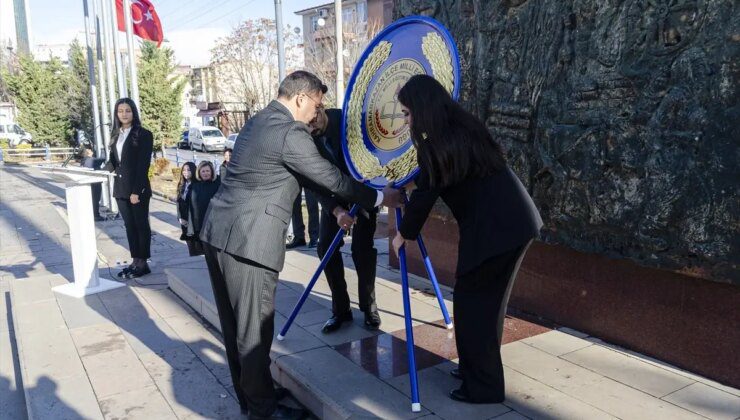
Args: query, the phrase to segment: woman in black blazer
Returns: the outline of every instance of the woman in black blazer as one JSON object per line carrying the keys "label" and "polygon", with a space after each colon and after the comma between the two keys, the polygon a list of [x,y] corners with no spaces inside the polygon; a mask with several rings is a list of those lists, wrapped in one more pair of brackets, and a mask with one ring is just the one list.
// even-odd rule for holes
{"label": "woman in black blazer", "polygon": [[150,257],[151,230],[148,217],[151,189],[148,174],[152,153],[153,143],[152,133],[142,127],[137,108],[134,102],[128,98],[121,98],[116,103],[114,109],[114,117],[109,154],[109,160],[104,169],[116,172],[113,194],[117,201],[118,207],[125,224],[127,237],[133,262],[117,274],[123,278],[136,278],[151,273],[146,260]]}
{"label": "woman in black blazer", "polygon": [[456,342],[460,362],[459,368],[450,373],[463,380],[461,388],[450,391],[450,397],[455,400],[474,403],[501,403],[504,399],[504,375],[500,352],[503,323],[510,292],[519,267],[529,245],[538,235],[543,221],[526,190],[507,164],[501,147],[492,137],[485,125],[455,102],[441,84],[430,76],[420,75],[411,78],[398,95],[418,156],[419,174],[393,245],[396,252],[409,240],[415,240],[437,199],[441,197],[451,210],[458,223],[460,240],[453,301]]}
{"label": "woman in black blazer", "polygon": [[189,252],[191,256],[195,255],[193,245],[193,241],[187,235],[189,223],[189,213],[190,199],[193,186],[197,183],[196,176],[196,165],[192,162],[186,162],[181,169],[181,174],[177,188],[177,213],[182,232],[179,238],[187,243]]}
{"label": "woman in black blazer", "polygon": [[189,219],[187,229],[188,240],[192,240],[194,252],[191,249],[191,256],[204,254],[203,247],[199,237],[200,232],[205,216],[207,210],[211,200],[216,193],[220,186],[220,178],[216,177],[213,163],[209,161],[202,161],[197,168],[197,182],[193,185],[189,201]]}

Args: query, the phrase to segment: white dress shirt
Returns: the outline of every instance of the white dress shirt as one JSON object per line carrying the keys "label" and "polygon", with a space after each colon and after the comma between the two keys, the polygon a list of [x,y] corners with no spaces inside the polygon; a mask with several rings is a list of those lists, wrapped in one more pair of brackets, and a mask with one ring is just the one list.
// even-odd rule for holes
{"label": "white dress shirt", "polygon": [[122,153],[126,138],[131,130],[131,127],[127,128],[122,128],[119,132],[118,138],[117,139],[116,148],[118,156],[119,164],[121,163],[122,159]]}

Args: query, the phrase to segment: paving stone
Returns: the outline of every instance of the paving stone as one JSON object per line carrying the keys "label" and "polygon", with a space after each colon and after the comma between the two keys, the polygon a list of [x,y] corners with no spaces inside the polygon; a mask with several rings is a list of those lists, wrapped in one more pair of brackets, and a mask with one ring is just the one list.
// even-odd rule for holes
{"label": "paving stone", "polygon": [[94,390],[98,398],[102,398],[124,392],[141,389],[153,385],[152,380],[135,353],[130,348],[122,349],[83,357],[82,360]]}
{"label": "paving stone", "polygon": [[68,330],[64,329],[53,330],[31,333],[26,333],[21,330],[17,331],[20,343],[18,347],[22,349],[22,365],[27,373],[24,379],[28,381],[27,386],[32,386],[39,378],[46,377],[54,381],[64,378],[84,374],[84,369]]}
{"label": "paving stone", "polygon": [[[321,324],[316,324],[305,327],[304,329],[326,345],[332,346],[354,341],[384,333],[382,330],[370,331],[361,326],[362,318],[358,320],[356,316],[352,324],[344,324],[339,330],[329,334],[325,334],[321,332],[323,325]],[[295,324],[291,329],[296,328]]]}
{"label": "paving stone", "polygon": [[560,356],[564,359],[602,375],[659,398],[674,392],[695,382],[685,377],[625,355],[608,349],[601,346],[594,345]]}
{"label": "paving stone", "polygon": [[26,408],[20,363],[18,359],[17,348],[15,342],[15,335],[13,331],[6,330],[5,332],[0,331],[0,411],[2,419],[15,420],[22,420],[26,419]]}
{"label": "paving stone", "polygon": [[726,419],[730,420],[740,418],[740,397],[724,392],[701,383],[694,383],[694,384],[675,392],[663,398],[664,400],[706,417],[713,419],[722,420]]}
{"label": "paving stone", "polygon": [[526,420],[529,418],[517,412],[512,410],[504,414],[500,415],[496,417],[492,417],[491,419],[502,420]]}
{"label": "paving stone", "polygon": [[[510,407],[500,404],[470,404],[454,401],[448,397],[449,391],[459,388],[460,382],[447,373],[442,372],[438,369],[433,367],[422,370],[417,373],[421,405],[443,419],[462,419],[471,420],[480,419],[485,420],[510,411]],[[404,394],[410,397],[409,375],[402,375],[386,381],[395,388]]]}
{"label": "paving stone", "polygon": [[188,315],[194,311],[169,289],[153,289],[141,287],[134,288],[135,292],[145,299],[149,303],[160,317],[165,318],[175,316]]}
{"label": "paving stone", "polygon": [[102,412],[106,419],[158,419],[156,420],[178,419],[156,386],[152,386],[144,388],[114,395],[100,400],[100,405]]}
{"label": "paving stone", "polygon": [[82,374],[63,378],[43,376],[38,378],[33,386],[27,385],[27,403],[33,419],[53,420],[60,419],[103,419],[97,400],[86,375]]}
{"label": "paving stone", "polygon": [[100,324],[106,324],[111,322],[112,318],[105,307],[99,296],[95,295],[86,296],[82,298],[78,298],[57,294],[56,298],[67,326],[70,329]]}
{"label": "paving stone", "polygon": [[152,318],[159,318],[158,314],[155,310],[145,299],[134,292],[132,288],[128,287],[124,287],[105,292],[99,294],[100,298],[116,323],[120,325],[126,325],[138,323],[145,319]]}
{"label": "paving stone", "polygon": [[295,323],[300,326],[307,326],[317,324],[324,324],[332,315],[331,310],[324,308],[311,311],[301,311],[295,319]]}
{"label": "paving stone", "polygon": [[556,330],[541,334],[521,340],[522,342],[532,346],[555,356],[559,356],[593,345],[590,342]]}
{"label": "paving stone", "polygon": [[78,328],[69,330],[80,357],[86,357],[108,352],[125,350],[127,346],[126,340],[117,325],[112,323],[100,324],[87,327]]}
{"label": "paving stone", "polygon": [[21,306],[29,303],[52,300],[55,298],[49,283],[49,275],[45,275],[43,276],[37,276],[21,279],[17,279],[12,282],[12,288],[13,290],[12,297],[14,305]]}
{"label": "paving stone", "polygon": [[697,415],[627,386],[525,344],[520,341],[502,347],[502,356],[505,365],[531,378],[572,397],[578,399],[599,409],[620,418],[683,419],[696,419]]}
{"label": "paving stone", "polygon": [[428,410],[422,408],[422,413],[412,413],[410,400],[402,393],[364,370],[328,347],[322,347],[278,358],[276,362],[282,372],[281,376],[290,376],[293,382],[289,388],[297,399],[308,406],[320,419],[344,413],[355,418],[364,418],[373,417],[387,419],[415,418],[428,414]]}
{"label": "paving stone", "polygon": [[[300,326],[294,323],[289,330],[284,340],[280,341],[274,337],[270,355],[274,358],[289,354],[298,353],[306,350],[313,349],[325,346],[325,343],[320,340]],[[275,336],[277,336],[287,321],[287,318],[279,314],[275,314],[274,325]]]}
{"label": "paving stone", "polygon": [[[288,290],[281,290],[276,292],[275,299],[275,311],[287,316],[291,314],[295,306],[298,302],[300,298],[300,294],[296,292]],[[310,297],[305,302],[300,311],[309,312],[326,308],[325,306],[318,303]]]}
{"label": "paving stone", "polygon": [[189,349],[169,349],[159,354],[150,354],[142,355],[142,360],[160,390],[179,418],[191,418],[189,416],[224,419],[235,419],[242,418],[238,403]]}

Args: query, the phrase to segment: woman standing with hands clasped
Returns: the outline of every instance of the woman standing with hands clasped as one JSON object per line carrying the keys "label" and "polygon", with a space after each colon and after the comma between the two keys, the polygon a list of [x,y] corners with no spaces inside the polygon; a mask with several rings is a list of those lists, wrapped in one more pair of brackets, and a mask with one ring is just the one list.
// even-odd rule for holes
{"label": "woman standing with hands clasped", "polygon": [[109,154],[109,160],[103,168],[116,173],[113,195],[117,201],[119,211],[124,221],[130,251],[133,262],[117,274],[122,278],[138,278],[151,272],[146,260],[150,257],[151,230],[148,217],[151,189],[148,174],[152,153],[153,141],[152,133],[142,127],[136,105],[130,98],[121,98],[116,102],[113,113],[114,117]]}
{"label": "woman standing with hands clasped", "polygon": [[450,392],[451,399],[471,403],[499,403],[505,400],[504,375],[500,351],[504,319],[510,291],[522,260],[529,245],[538,236],[542,223],[538,211],[524,187],[507,164],[501,147],[492,137],[485,125],[455,102],[442,85],[429,75],[412,76],[397,95],[417,153],[420,171],[416,179],[417,188],[412,193],[393,244],[396,253],[407,241],[416,239],[435,202],[440,196],[451,210],[458,223],[460,240],[453,300],[456,342],[459,358],[459,368],[452,371],[452,375],[462,380],[462,386]]}
{"label": "woman standing with hands clasped", "polygon": [[187,243],[190,256],[199,255],[195,249],[192,238],[188,237],[189,215],[190,199],[193,186],[197,182],[196,177],[196,165],[192,162],[186,162],[181,169],[181,174],[177,189],[177,213],[182,232],[179,238]]}

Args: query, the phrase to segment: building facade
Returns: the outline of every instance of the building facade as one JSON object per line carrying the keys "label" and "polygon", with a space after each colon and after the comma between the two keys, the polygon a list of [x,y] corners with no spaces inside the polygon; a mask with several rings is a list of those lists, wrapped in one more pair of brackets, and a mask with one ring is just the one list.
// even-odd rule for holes
{"label": "building facade", "polygon": [[27,54],[31,54],[32,39],[30,29],[30,13],[28,4],[28,0],[0,0],[0,48],[9,48],[18,53]]}

